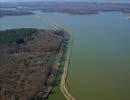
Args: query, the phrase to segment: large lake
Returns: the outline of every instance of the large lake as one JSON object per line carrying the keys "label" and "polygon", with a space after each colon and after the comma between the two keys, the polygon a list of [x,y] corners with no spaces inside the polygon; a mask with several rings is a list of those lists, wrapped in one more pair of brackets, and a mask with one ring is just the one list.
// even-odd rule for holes
{"label": "large lake", "polygon": [[[72,59],[69,71],[68,83],[69,89],[73,96],[77,98],[77,100],[130,100],[130,20],[127,19],[127,15],[115,12],[109,13],[102,13],[94,15],[85,15],[81,16],[55,13],[46,13],[36,12],[38,13],[34,16],[35,15],[23,16],[13,16],[0,18],[0,28],[1,30],[5,29],[29,27],[38,28],[48,28],[52,27],[48,25],[43,21],[46,16],[57,23],[62,25],[73,32],[74,36],[74,43]],[[59,97],[51,99],[53,100],[64,100],[59,95]],[[40,16],[41,18],[37,17]]]}

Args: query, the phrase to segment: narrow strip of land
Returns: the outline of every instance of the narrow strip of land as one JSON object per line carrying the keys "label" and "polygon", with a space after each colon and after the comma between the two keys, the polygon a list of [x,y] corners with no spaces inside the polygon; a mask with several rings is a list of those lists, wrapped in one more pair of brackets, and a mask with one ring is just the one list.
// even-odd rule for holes
{"label": "narrow strip of land", "polygon": [[61,80],[60,88],[63,94],[67,100],[77,100],[69,93],[68,89],[67,84],[66,80],[67,82],[67,78],[68,70],[71,58],[72,51],[73,43],[73,38],[71,32],[70,34],[70,39],[69,43],[70,41],[69,46],[67,52],[67,54],[64,66],[63,73]]}
{"label": "narrow strip of land", "polygon": [[69,46],[67,50],[67,53],[64,65],[63,73],[62,76],[60,86],[61,91],[66,99],[69,100],[76,100],[69,92],[68,90],[67,83],[68,69],[70,64],[72,51],[73,45],[73,34],[62,26],[57,24],[57,23],[54,22],[49,20],[46,18],[46,21],[50,24],[56,27],[56,28],[64,30],[66,33],[70,35]]}

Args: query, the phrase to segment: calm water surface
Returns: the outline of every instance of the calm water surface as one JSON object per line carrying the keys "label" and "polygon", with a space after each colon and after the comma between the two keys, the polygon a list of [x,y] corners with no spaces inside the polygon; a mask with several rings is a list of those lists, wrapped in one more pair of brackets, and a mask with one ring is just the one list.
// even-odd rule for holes
{"label": "calm water surface", "polygon": [[[78,99],[76,100],[130,100],[130,22],[127,18],[127,15],[125,15],[118,13],[103,13],[95,15],[81,16],[77,16],[64,14],[54,13],[42,13],[38,12],[37,11],[37,16],[36,16],[32,15],[26,16],[18,16],[6,17],[0,18],[0,28],[1,30],[5,29],[29,27],[38,28],[49,28],[52,26],[47,25],[46,22],[39,20],[38,16],[41,16],[44,20],[45,16],[50,17],[48,18],[55,21],[55,22],[64,26],[72,31],[74,35],[74,43],[72,59],[71,65],[69,71],[68,84],[70,92]],[[56,97],[56,100],[62,100],[63,96],[59,95],[59,97]],[[50,99],[54,100],[54,98]],[[59,94],[59,89],[58,92]]]}

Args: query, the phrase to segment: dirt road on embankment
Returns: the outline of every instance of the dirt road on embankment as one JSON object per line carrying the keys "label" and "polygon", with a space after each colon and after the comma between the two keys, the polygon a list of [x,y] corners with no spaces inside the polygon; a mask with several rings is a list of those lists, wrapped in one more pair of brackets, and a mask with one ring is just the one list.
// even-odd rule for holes
{"label": "dirt road on embankment", "polygon": [[73,40],[71,32],[70,34],[70,41],[69,46],[67,51],[67,55],[65,61],[63,72],[61,80],[60,88],[63,94],[67,100],[77,100],[69,93],[68,89],[67,84],[66,80],[67,82],[67,78],[68,70],[71,58],[72,50],[73,44]]}

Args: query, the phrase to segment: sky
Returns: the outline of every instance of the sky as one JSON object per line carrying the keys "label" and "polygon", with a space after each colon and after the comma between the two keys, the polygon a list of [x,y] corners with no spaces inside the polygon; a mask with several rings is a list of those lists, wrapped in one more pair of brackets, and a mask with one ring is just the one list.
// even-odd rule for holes
{"label": "sky", "polygon": [[0,0],[0,2],[23,2],[36,1],[61,1],[59,2],[64,1],[85,1],[98,2],[130,2],[130,0]]}

